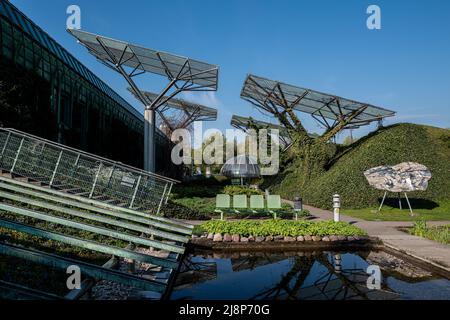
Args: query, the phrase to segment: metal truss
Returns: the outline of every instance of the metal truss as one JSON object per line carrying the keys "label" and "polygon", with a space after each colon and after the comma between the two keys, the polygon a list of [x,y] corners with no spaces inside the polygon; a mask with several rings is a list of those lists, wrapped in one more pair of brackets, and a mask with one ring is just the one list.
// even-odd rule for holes
{"label": "metal truss", "polygon": [[[179,128],[186,128],[196,121],[215,121],[217,118],[217,110],[200,104],[177,98],[168,99],[164,96],[165,103],[156,110],[161,119],[168,128],[170,133]],[[145,91],[140,92],[150,101],[155,100],[158,96],[158,94]],[[138,99],[131,87],[127,89]]]}
{"label": "metal truss", "polygon": [[[146,48],[129,43],[74,29],[69,29],[68,32],[74,36],[93,55],[102,63],[123,76],[131,88],[134,94],[145,107],[144,116],[145,121],[144,134],[144,169],[154,172],[155,168],[154,160],[155,156],[154,138],[155,128],[155,111],[181,92],[186,91],[216,91],[218,86],[218,66],[202,62],[192,59],[164,52]],[[134,78],[145,73],[152,73],[167,77],[169,82],[156,98],[151,100],[140,90],[135,82]]]}
{"label": "metal truss", "polygon": [[325,133],[323,137],[326,141],[330,139],[343,129],[352,129],[369,124],[375,121],[380,121],[385,118],[395,115],[395,112],[365,103],[363,103],[309,89],[298,87],[252,75],[248,75],[244,83],[241,93],[241,98],[249,102],[260,110],[275,115],[279,120],[282,125],[289,129],[293,129],[306,133],[306,131],[295,112],[298,111],[310,114],[316,121],[326,129]]}

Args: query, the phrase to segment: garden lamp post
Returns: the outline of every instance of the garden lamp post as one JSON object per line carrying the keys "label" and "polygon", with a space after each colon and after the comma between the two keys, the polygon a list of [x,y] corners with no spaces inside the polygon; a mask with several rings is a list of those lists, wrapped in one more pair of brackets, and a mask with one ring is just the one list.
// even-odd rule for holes
{"label": "garden lamp post", "polygon": [[334,216],[334,220],[335,222],[339,222],[340,220],[340,209],[341,205],[340,196],[337,194],[336,193],[333,197],[333,202]]}

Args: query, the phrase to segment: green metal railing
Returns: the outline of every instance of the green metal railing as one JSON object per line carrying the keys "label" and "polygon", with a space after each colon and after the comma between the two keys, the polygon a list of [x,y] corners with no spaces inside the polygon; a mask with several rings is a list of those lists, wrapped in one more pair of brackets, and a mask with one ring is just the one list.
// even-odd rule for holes
{"label": "green metal railing", "polygon": [[[90,203],[97,201],[77,197],[52,189],[5,177],[0,176],[0,228],[4,228],[32,236],[56,241],[67,245],[105,254],[121,259],[126,259],[149,265],[152,272],[165,274],[165,279],[155,277],[153,281],[145,277],[135,276],[122,271],[91,265],[78,259],[70,261],[79,266],[84,274],[90,276],[93,282],[103,279],[133,286],[135,289],[148,290],[160,293],[163,300],[170,295],[171,288],[185,250],[185,245],[189,239],[188,235],[192,232],[192,226],[161,217],[125,208],[114,207],[110,209],[102,208]],[[68,264],[67,259],[55,254],[51,255],[31,248],[17,247],[8,243],[0,242],[0,255],[14,256],[18,258],[57,268],[66,268]],[[34,298],[47,298],[52,299],[61,298],[46,292],[37,292],[19,285],[5,282],[0,284],[7,292],[6,298],[12,298],[17,295]],[[155,249],[150,252],[133,251],[135,247]],[[113,246],[108,238],[120,240]],[[94,240],[86,235],[89,234],[100,235]],[[78,297],[82,296],[71,292],[70,296]],[[150,215],[158,220],[148,218]]]}
{"label": "green metal railing", "polygon": [[173,185],[178,181],[142,170],[117,162],[72,148],[38,137],[13,129],[0,128],[0,169],[41,182],[57,189],[82,197],[105,202],[118,206],[158,214],[162,206],[166,204]]}

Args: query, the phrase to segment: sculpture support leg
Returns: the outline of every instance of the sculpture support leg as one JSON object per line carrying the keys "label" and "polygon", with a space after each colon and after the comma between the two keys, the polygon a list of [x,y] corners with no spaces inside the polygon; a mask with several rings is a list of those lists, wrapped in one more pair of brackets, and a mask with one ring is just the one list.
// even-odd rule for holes
{"label": "sculpture support leg", "polygon": [[399,207],[401,211],[402,209],[401,195],[402,194],[398,193]]}
{"label": "sculpture support leg", "polygon": [[411,215],[412,217],[414,214],[411,206],[406,192],[404,193],[405,195],[405,197],[409,207]]}
{"label": "sculpture support leg", "polygon": [[385,200],[387,193],[387,191],[385,191],[382,201],[378,210],[378,212],[380,212]]}

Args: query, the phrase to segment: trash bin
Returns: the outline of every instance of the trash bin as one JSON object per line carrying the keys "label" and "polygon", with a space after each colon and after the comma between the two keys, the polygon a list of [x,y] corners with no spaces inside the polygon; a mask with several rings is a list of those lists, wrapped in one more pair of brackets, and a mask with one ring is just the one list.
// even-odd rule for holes
{"label": "trash bin", "polygon": [[294,209],[294,211],[301,211],[303,210],[302,203],[302,198],[301,198],[297,196],[294,199],[293,203]]}

